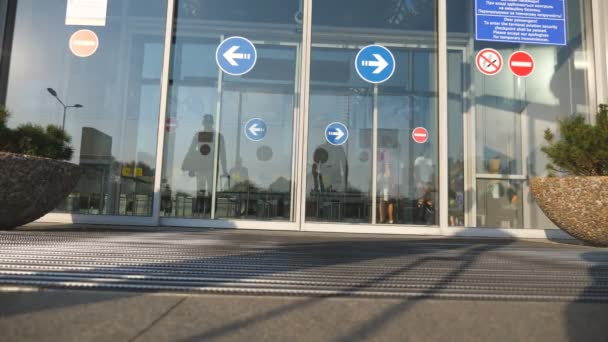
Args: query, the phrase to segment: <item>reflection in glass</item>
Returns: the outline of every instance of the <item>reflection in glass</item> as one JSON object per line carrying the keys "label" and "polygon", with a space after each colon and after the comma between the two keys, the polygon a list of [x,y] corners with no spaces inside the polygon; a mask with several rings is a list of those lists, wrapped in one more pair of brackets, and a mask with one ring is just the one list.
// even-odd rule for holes
{"label": "reflection in glass", "polygon": [[225,144],[223,135],[219,132],[216,144],[216,135],[213,116],[209,114],[203,115],[202,129],[194,134],[192,141],[181,166],[182,171],[187,172],[188,176],[196,179],[196,195],[193,199],[193,205],[192,212],[193,216],[206,216],[210,214],[211,208],[211,194],[213,186],[213,177],[214,159],[217,144],[221,156],[219,164],[224,175],[226,172]]}
{"label": "reflection in glass", "polygon": [[[397,2],[392,0],[368,1],[315,1],[313,3],[310,96],[308,123],[308,147],[306,203],[306,221],[352,223],[411,224],[436,225],[437,176],[436,129],[437,108],[435,36],[435,0]],[[355,57],[361,48],[379,42],[385,43],[396,59],[396,70],[390,80],[376,86],[362,80],[356,72],[354,63]],[[351,136],[345,144],[337,147],[326,142],[325,129],[332,122],[340,122],[348,127]],[[416,145],[411,137],[412,130],[420,126],[427,128],[430,134],[428,145]],[[374,163],[377,173],[372,174]],[[377,127],[373,126],[377,115]]]}
{"label": "reflection in glass", "polygon": [[[173,50],[169,107],[167,115],[174,128],[166,131],[162,186],[163,190],[162,215],[170,217],[266,220],[291,220],[293,141],[294,114],[296,110],[296,85],[299,71],[297,67],[301,30],[297,14],[301,8],[299,1],[262,0],[254,2],[242,0],[179,0]],[[256,45],[258,59],[253,70],[241,76],[232,76],[222,73],[217,66],[215,58],[216,49],[223,40],[232,36],[243,36]],[[254,117],[263,120],[267,127],[266,136],[260,142],[247,139],[244,129],[245,124]],[[197,128],[202,120],[207,122],[202,129]]]}
{"label": "reflection in glass", "polygon": [[[312,55],[313,62],[310,102],[307,175],[307,219],[329,222],[370,222],[371,198],[371,138],[373,99],[370,86],[362,82],[354,72],[346,78],[340,71],[349,71],[357,50],[313,48]],[[349,138],[343,146],[334,146],[328,142],[325,133],[327,126],[338,121],[349,129]],[[322,72],[315,68],[322,68],[328,72]]]}
{"label": "reflection in glass", "polygon": [[[438,196],[437,187],[437,153],[436,149],[437,105],[436,89],[434,80],[436,58],[433,50],[419,49],[392,48],[398,63],[396,75],[379,89],[378,102],[377,181],[377,222],[383,224],[436,225],[438,216],[437,205]],[[411,132],[418,127],[425,127],[429,134],[428,141],[423,144],[414,143]]]}
{"label": "reflection in glass", "polygon": [[477,185],[477,199],[478,203],[477,216],[477,227],[500,228],[514,228],[521,227],[523,223],[522,188],[520,182],[513,181],[493,180],[478,180]]}
{"label": "reflection in glass", "polygon": [[[588,35],[585,28],[589,26],[586,7],[590,3],[580,0],[565,0],[568,25],[567,46],[559,46],[475,41],[475,0],[448,3],[448,51],[450,135],[450,224],[464,226],[461,197],[465,198],[468,225],[482,227],[502,227],[543,229],[556,227],[544,216],[529,194],[527,178],[546,175],[547,160],[541,149],[544,144],[544,130],[549,129],[556,130],[560,119],[572,114],[593,112],[589,109],[588,73],[592,62],[587,54]],[[489,77],[477,71],[475,59],[478,52],[485,48],[493,48],[501,53],[505,62],[505,68],[499,74]],[[535,72],[527,78],[515,77],[506,63],[512,53],[520,50],[530,53],[535,60]],[[517,182],[504,180],[517,178]]]}
{"label": "reflection in glass", "polygon": [[463,52],[458,50],[449,50],[448,55],[448,130],[449,128],[448,160],[449,190],[448,194],[449,200],[448,204],[449,226],[465,226],[465,150],[463,134],[464,126],[464,111],[467,110],[466,105],[466,101],[463,95],[466,82],[463,63]]}
{"label": "reflection in glass", "polygon": [[18,0],[17,5],[7,86],[0,86],[0,91],[6,91],[6,105],[14,114],[8,125],[14,126],[29,122],[45,125],[52,124],[63,127],[71,137],[75,152],[71,161],[81,166],[84,172],[75,189],[56,211],[78,214],[152,216],[153,186],[156,173],[155,168],[160,95],[160,79],[165,28],[166,2],[135,0],[129,1],[109,0],[106,25],[91,27],[100,39],[99,49],[91,57],[81,58],[73,55],[68,47],[69,36],[83,27],[65,25],[66,0]]}

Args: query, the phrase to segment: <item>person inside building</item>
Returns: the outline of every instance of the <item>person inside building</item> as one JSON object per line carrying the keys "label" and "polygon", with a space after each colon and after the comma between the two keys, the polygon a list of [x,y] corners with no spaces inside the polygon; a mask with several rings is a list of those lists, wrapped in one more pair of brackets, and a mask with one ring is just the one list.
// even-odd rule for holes
{"label": "person inside building", "polygon": [[380,144],[377,153],[377,187],[379,194],[379,223],[382,224],[386,223],[390,224],[394,224],[394,212],[397,183],[396,178],[398,174],[398,162],[393,156],[395,153],[393,139],[388,135],[383,135],[380,140]]}
{"label": "person inside building", "polygon": [[434,165],[432,155],[432,148],[430,144],[423,145],[423,153],[414,160],[414,177],[416,185],[416,191],[417,195],[415,217],[415,223],[431,225],[435,223],[435,211],[433,197],[434,186],[433,186],[435,174],[434,169]]}
{"label": "person inside building", "polygon": [[[186,155],[182,164],[182,170],[188,173],[190,177],[196,177],[197,184],[196,195],[193,208],[193,213],[204,215],[210,211],[211,197],[213,177],[214,155],[216,146],[214,145],[215,135],[214,120],[213,116],[209,114],[203,115],[202,130],[194,134],[191,145]],[[219,139],[219,144],[218,149],[220,158],[219,163],[224,175],[226,175],[226,159],[224,139],[222,135],[218,133]]]}
{"label": "person inside building", "polygon": [[243,164],[241,157],[237,157],[234,167],[230,168],[229,175],[231,183],[230,191],[238,193],[237,198],[238,207],[237,214],[241,216],[248,215],[252,207],[248,201],[249,193],[251,186],[249,179],[248,173],[248,169]]}

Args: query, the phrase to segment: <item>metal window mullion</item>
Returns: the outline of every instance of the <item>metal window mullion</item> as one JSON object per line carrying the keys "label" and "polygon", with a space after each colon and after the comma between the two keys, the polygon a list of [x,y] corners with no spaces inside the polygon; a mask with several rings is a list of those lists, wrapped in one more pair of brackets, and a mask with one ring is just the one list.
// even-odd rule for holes
{"label": "metal window mullion", "polygon": [[152,216],[157,225],[160,225],[161,189],[162,172],[163,168],[164,151],[165,125],[168,107],[168,97],[170,82],[170,74],[172,43],[174,20],[174,14],[175,0],[167,0],[167,11],[163,57],[163,63],[161,77],[161,90],[160,99],[159,118],[157,134],[156,163],[156,172],[154,180],[153,211]]}
{"label": "metal window mullion", "polygon": [[476,215],[476,184],[474,159],[475,161],[474,144],[475,132],[473,128],[474,104],[474,100],[473,95],[474,93],[473,88],[466,85],[472,84],[472,75],[468,73],[466,68],[464,67],[469,59],[471,49],[470,44],[465,44],[466,47],[462,51],[462,58],[461,62],[462,72],[462,98],[464,102],[463,108],[463,142],[464,184],[464,226],[469,227],[474,226],[475,219],[473,219]]}
{"label": "metal window mullion", "polygon": [[306,218],[306,203],[307,175],[308,141],[309,109],[310,89],[310,67],[312,39],[312,0],[304,0],[303,17],[303,30],[301,55],[300,96],[299,100],[300,114],[300,128],[298,132],[293,134],[299,134],[298,155],[298,163],[296,166],[298,170],[298,181],[300,186],[298,188],[298,194],[299,202],[294,204],[299,210],[296,221],[301,231]]}
{"label": "metal window mullion", "polygon": [[604,19],[608,13],[608,6],[605,0],[592,0],[590,6],[584,6],[583,11],[583,20],[585,28],[584,37],[584,45],[586,57],[589,65],[587,72],[587,86],[590,90],[589,95],[590,114],[593,118],[597,106],[608,100],[608,69],[607,65],[608,61],[608,25]]}
{"label": "metal window mullion", "polygon": [[[523,180],[521,181],[522,193],[522,197],[520,200],[522,204],[522,214],[523,222],[519,222],[523,224],[523,228],[531,228],[531,216],[530,218],[532,202],[528,181],[530,178],[530,151],[529,140],[530,118],[528,112],[528,108],[526,105],[520,116],[521,151],[522,169]],[[522,98],[526,97],[527,81],[521,81],[525,84],[522,92],[521,87],[520,88]]]}
{"label": "metal window mullion", "polygon": [[437,0],[437,35],[438,39],[437,44],[438,48],[437,59],[438,95],[438,119],[439,163],[439,225],[443,235],[446,235],[449,227],[449,211],[448,180],[449,174],[448,170],[449,144],[448,133],[449,135],[448,120],[448,72],[447,67],[448,63],[447,52],[447,0]]}
{"label": "metal window mullion", "polygon": [[372,224],[377,224],[377,219],[376,215],[377,209],[377,173],[378,169],[377,165],[378,155],[378,103],[379,105],[378,96],[379,91],[377,83],[375,84],[373,90],[372,133],[372,168],[371,187],[372,209],[370,214],[372,219]]}
{"label": "metal window mullion", "polygon": [[300,138],[299,131],[300,133],[300,116],[298,115],[300,107],[298,100],[299,99],[298,94],[300,93],[301,77],[300,73],[302,69],[301,60],[302,62],[302,45],[301,43],[296,46],[296,68],[294,78],[295,82],[294,89],[294,97],[292,123],[292,138],[291,169],[290,214],[290,222],[294,222],[297,216],[296,207],[298,203],[298,184],[300,184],[299,178],[300,176],[298,159],[298,149]]}
{"label": "metal window mullion", "polygon": [[[217,87],[216,110],[215,128],[214,143],[214,149],[213,170],[212,183],[211,188],[212,188],[211,211],[210,217],[212,220],[215,219],[216,206],[217,192],[217,187],[218,179],[219,167],[220,139],[221,117],[222,109],[223,87],[223,74],[222,70],[218,67],[218,83]],[[220,42],[224,40],[224,35],[220,35]]]}
{"label": "metal window mullion", "polygon": [[603,103],[608,102],[608,24],[605,19],[608,15],[608,4],[602,0],[602,3],[600,11],[593,11],[595,21],[601,23],[601,27],[599,32],[594,32],[594,35],[599,36],[601,40],[599,46],[595,48],[596,54],[601,56],[596,64],[598,63],[602,65],[601,73],[599,76],[603,83],[602,92],[598,95],[602,97],[597,101]]}

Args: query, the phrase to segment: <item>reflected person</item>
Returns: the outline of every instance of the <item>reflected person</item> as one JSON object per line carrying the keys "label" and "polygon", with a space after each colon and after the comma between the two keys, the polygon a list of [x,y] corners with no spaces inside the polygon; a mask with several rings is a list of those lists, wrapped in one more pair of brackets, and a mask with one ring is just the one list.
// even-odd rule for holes
{"label": "reflected person", "polygon": [[[196,198],[193,211],[199,214],[204,214],[210,211],[210,199],[213,186],[213,171],[215,153],[216,147],[214,143],[215,138],[214,117],[209,114],[203,115],[202,130],[194,134],[191,145],[182,164],[182,170],[188,172],[190,177],[196,177],[197,185]],[[226,175],[226,159],[224,139],[222,135],[218,133],[219,139],[219,144],[217,148],[220,158],[219,163],[222,169],[223,174]]]}
{"label": "reflected person", "polygon": [[327,192],[346,192],[348,184],[348,163],[346,153],[342,146],[335,146],[326,142],[316,148],[313,154],[313,160],[312,171],[314,191]]}

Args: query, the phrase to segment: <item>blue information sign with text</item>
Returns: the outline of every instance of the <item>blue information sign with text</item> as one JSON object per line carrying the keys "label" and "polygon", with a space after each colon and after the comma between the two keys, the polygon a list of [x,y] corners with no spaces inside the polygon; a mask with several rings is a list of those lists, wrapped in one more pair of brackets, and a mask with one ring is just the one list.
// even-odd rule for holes
{"label": "blue information sign with text", "polygon": [[567,31],[565,1],[561,0],[476,0],[476,40],[485,41],[527,44],[558,45],[567,45]]}

